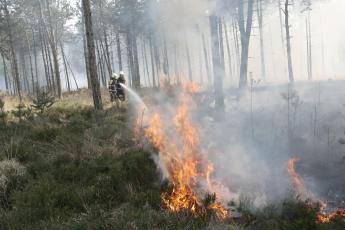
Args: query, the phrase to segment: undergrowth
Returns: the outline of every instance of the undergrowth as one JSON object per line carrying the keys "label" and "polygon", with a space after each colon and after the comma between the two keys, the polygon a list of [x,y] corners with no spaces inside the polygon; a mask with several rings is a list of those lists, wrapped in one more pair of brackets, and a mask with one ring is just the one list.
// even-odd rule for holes
{"label": "undergrowth", "polygon": [[0,123],[0,193],[0,229],[164,229],[227,229],[232,230],[249,229],[336,229],[344,226],[342,221],[325,226],[315,224],[316,212],[302,202],[292,200],[284,203],[280,209],[271,207],[258,212],[252,213],[249,208],[243,211],[244,215],[242,219],[229,223],[209,222],[186,213],[170,213],[163,208],[160,200],[161,178],[149,153],[138,147],[132,142],[132,134],[128,124],[128,114],[125,108],[120,109],[112,108],[98,112],[87,106],[70,106],[60,103],[41,112],[39,116],[4,123]]}

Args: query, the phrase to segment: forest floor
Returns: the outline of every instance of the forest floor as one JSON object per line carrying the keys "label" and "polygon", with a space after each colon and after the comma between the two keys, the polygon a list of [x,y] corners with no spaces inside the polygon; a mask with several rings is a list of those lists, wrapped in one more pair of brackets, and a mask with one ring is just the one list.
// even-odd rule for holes
{"label": "forest floor", "polygon": [[[129,111],[126,104],[118,108],[107,102],[104,111],[94,111],[91,106],[90,93],[85,90],[68,96],[41,114],[24,118],[20,120],[9,117],[7,123],[0,123],[0,229],[194,229],[303,229],[345,229],[344,220],[336,220],[329,224],[317,224],[316,219],[317,208],[312,208],[298,199],[285,200],[281,208],[269,206],[253,213],[249,210],[242,209],[243,219],[227,223],[197,218],[187,213],[172,213],[165,210],[160,200],[161,186],[161,179],[150,153],[137,146],[133,141]],[[14,98],[4,98],[6,111],[15,110],[17,102]],[[107,98],[106,92],[102,97]],[[25,100],[28,104],[30,99]]]}

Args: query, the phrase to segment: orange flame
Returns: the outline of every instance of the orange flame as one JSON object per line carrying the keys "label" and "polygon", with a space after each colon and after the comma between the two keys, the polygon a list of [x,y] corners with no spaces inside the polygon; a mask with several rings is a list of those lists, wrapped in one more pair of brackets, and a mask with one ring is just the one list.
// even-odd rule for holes
{"label": "orange flame", "polygon": [[[197,127],[193,124],[190,118],[190,108],[186,100],[182,100],[177,109],[176,114],[172,117],[173,123],[163,123],[161,114],[157,113],[152,116],[149,122],[149,126],[144,132],[145,136],[157,150],[166,170],[168,178],[172,186],[172,192],[163,192],[161,195],[162,202],[168,209],[175,212],[189,211],[194,215],[204,217],[209,211],[213,212],[218,219],[224,219],[228,216],[228,212],[218,201],[205,207],[201,198],[203,192],[199,180],[207,181],[209,188],[212,183],[211,178],[212,170],[210,170],[213,166],[206,161],[200,154],[200,141]],[[194,85],[187,88],[195,91]]]}
{"label": "orange flame", "polygon": [[288,172],[291,177],[293,186],[297,191],[300,196],[305,199],[314,196],[308,192],[305,185],[303,180],[301,176],[296,172],[296,163],[300,161],[300,159],[298,158],[293,158],[288,161]]}
{"label": "orange flame", "polygon": [[309,191],[307,190],[303,180],[301,176],[296,172],[296,164],[299,160],[299,158],[294,158],[289,160],[288,165],[288,171],[292,179],[292,183],[294,187],[297,191],[299,195],[306,199],[307,198],[311,199],[319,203],[320,207],[320,211],[317,216],[317,222],[326,224],[337,218],[345,218],[345,209],[341,209],[334,211],[330,213],[326,213],[327,203],[324,201],[320,199],[316,199],[314,195]]}

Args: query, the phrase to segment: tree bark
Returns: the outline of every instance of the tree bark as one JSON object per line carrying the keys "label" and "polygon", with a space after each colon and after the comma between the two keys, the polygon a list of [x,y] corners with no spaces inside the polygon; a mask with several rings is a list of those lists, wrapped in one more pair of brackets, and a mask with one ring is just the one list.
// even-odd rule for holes
{"label": "tree bark", "polygon": [[18,64],[15,50],[14,45],[14,41],[11,24],[10,21],[10,15],[8,9],[7,0],[4,0],[4,9],[6,20],[8,34],[9,40],[10,50],[12,62],[13,64],[14,80],[17,91],[19,98],[21,104],[22,102],[22,97],[21,86],[19,77]]}
{"label": "tree bark", "polygon": [[120,34],[118,33],[116,33],[116,37],[117,49],[118,62],[119,66],[119,70],[121,71],[123,70],[122,57],[121,45]]}
{"label": "tree bark", "polygon": [[65,73],[66,87],[69,93],[70,91],[71,93],[70,81],[69,77],[67,64],[66,59],[64,52],[63,44],[60,41],[60,48],[63,60],[64,67]]}
{"label": "tree bark", "polygon": [[205,35],[202,33],[201,37],[202,36],[203,51],[204,55],[205,63],[207,73],[208,81],[211,82],[211,75],[209,63],[209,59],[207,49],[205,38]]}
{"label": "tree bark", "polygon": [[30,70],[31,76],[32,92],[33,94],[35,91],[35,79],[33,66],[32,55],[32,50],[31,46],[27,32],[25,32],[26,39],[28,48],[29,58]]}
{"label": "tree bark", "polygon": [[1,54],[3,63],[4,75],[5,81],[6,93],[10,92],[9,91],[9,85],[7,71],[7,67],[4,55],[3,54],[2,52]]}
{"label": "tree bark", "polygon": [[191,64],[191,60],[189,48],[187,38],[186,40],[186,35],[185,38],[185,50],[187,59],[188,69],[188,73],[189,81],[192,82],[193,80],[193,72]]}
{"label": "tree bark", "polygon": [[[89,66],[89,62],[87,46],[86,41],[85,25],[84,16],[81,17],[82,23],[81,27],[82,29],[83,46],[84,52],[85,65],[86,71],[87,81],[88,85],[88,89],[92,89],[91,78],[90,80]],[[81,9],[83,16],[84,14],[84,10],[82,6]]]}
{"label": "tree bark", "polygon": [[221,32],[219,20],[216,16],[211,16],[209,17],[210,23],[211,36],[212,54],[213,72],[214,76],[214,80],[215,102],[215,107],[218,112],[224,112],[225,106],[224,102],[223,87],[223,83],[224,75],[225,75],[223,62],[220,47],[220,40],[221,42],[220,36],[223,36],[220,34],[220,30]]}
{"label": "tree bark", "polygon": [[233,75],[232,60],[231,56],[230,43],[228,33],[227,24],[224,23],[223,27],[224,27],[225,38],[226,40],[226,44],[228,60],[228,65],[230,78],[231,80]]}
{"label": "tree bark", "polygon": [[244,8],[243,6],[244,4],[242,0],[238,0],[238,21],[241,38],[241,55],[240,76],[240,82],[239,84],[240,88],[248,86],[247,85],[248,77],[247,79],[248,68],[249,48],[251,32],[252,28],[253,16],[253,0],[248,0],[247,18],[246,22],[246,26],[245,27],[244,18]]}
{"label": "tree bark", "polygon": [[49,0],[46,0],[47,6],[48,17],[49,23],[49,30],[50,30],[48,34],[49,34],[48,38],[52,53],[54,66],[54,70],[56,83],[58,96],[61,100],[62,96],[61,78],[60,74],[58,56],[58,51],[57,42],[54,29],[53,28],[52,19],[50,11],[50,7]]}
{"label": "tree bark", "polygon": [[257,12],[259,28],[260,40],[260,49],[261,67],[261,76],[264,81],[266,78],[266,74],[265,57],[264,41],[263,34],[263,15],[262,0],[257,0]]}
{"label": "tree bark", "polygon": [[90,0],[82,0],[83,7],[84,13],[85,28],[86,32],[86,36],[88,51],[89,69],[90,77],[92,88],[92,92],[93,96],[94,106],[96,110],[100,110],[103,109],[101,94],[100,87],[97,74],[97,68],[96,61],[95,48],[93,31],[92,20],[91,9],[90,4]]}
{"label": "tree bark", "polygon": [[154,50],[153,40],[153,36],[151,33],[150,38],[150,53],[151,61],[152,73],[152,77],[153,87],[156,87],[157,86],[156,83],[155,71]]}
{"label": "tree bark", "polygon": [[289,0],[286,0],[285,3],[285,8],[284,12],[285,16],[285,23],[286,41],[287,56],[288,62],[288,67],[289,79],[290,83],[292,83],[294,82],[294,78],[292,62],[291,51],[291,39],[290,34],[289,17]]}

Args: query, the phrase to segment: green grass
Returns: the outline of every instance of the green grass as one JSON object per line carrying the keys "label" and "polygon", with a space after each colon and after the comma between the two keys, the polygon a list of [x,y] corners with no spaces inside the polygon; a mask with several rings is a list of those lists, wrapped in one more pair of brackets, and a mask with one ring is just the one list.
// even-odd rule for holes
{"label": "green grass", "polygon": [[249,208],[244,211],[244,218],[234,223],[222,223],[196,218],[187,213],[169,213],[161,206],[160,195],[162,185],[159,173],[149,153],[138,147],[133,142],[126,109],[110,108],[104,111],[98,112],[87,106],[71,106],[66,103],[59,103],[38,116],[19,122],[0,123],[0,194],[0,229],[164,229],[227,229],[232,230],[249,229],[344,229],[344,222],[340,221],[327,225],[315,224],[316,211],[310,208],[304,203],[292,200],[285,202],[279,207],[270,207],[252,214]]}

